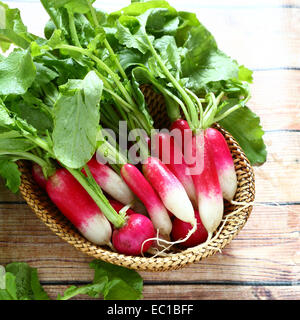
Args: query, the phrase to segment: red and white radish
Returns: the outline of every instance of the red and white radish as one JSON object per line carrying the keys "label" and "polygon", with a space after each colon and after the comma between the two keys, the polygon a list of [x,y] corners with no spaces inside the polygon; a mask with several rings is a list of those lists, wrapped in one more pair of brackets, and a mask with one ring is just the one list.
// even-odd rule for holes
{"label": "red and white radish", "polygon": [[134,195],[130,189],[120,176],[112,169],[107,165],[101,163],[101,162],[97,161],[96,157],[93,157],[87,164],[90,170],[92,175],[97,183],[101,188],[103,190],[114,199],[125,205],[132,203],[135,199]]}
{"label": "red and white radish", "polygon": [[187,121],[183,119],[178,119],[171,123],[171,125],[170,130],[173,135],[178,146],[182,149],[182,153],[185,154],[186,149],[189,144],[191,139],[193,135],[189,125]]}
{"label": "red and white radish", "polygon": [[[194,156],[198,154],[202,155],[201,159],[196,158],[196,161],[193,165],[191,170],[194,183],[198,200],[198,208],[202,222],[210,235],[218,228],[223,216],[224,206],[222,192],[220,185],[211,147],[208,140],[205,135],[205,133],[202,139],[203,132],[199,132],[198,136],[193,136],[190,147]],[[197,171],[194,171],[196,167]]]}
{"label": "red and white radish", "polygon": [[110,223],[93,200],[81,185],[66,169],[62,168],[57,170],[55,174],[50,177],[47,181],[46,190],[49,196],[52,201],[66,218],[81,232],[84,237],[95,244],[104,245],[111,245],[111,239],[112,231]]}
{"label": "red and white radish", "polygon": [[[205,242],[206,241],[208,237],[208,233],[203,224],[200,218],[199,212],[195,210],[195,217],[197,221],[197,228],[195,232],[185,241],[180,243],[182,244],[181,245],[188,248],[193,247]],[[173,219],[172,238],[175,242],[181,239],[184,239],[192,228],[192,225],[181,220],[177,218]]]}
{"label": "red and white radish", "polygon": [[145,178],[141,172],[133,165],[129,164],[124,164],[121,169],[121,174],[124,180],[133,192],[142,202],[145,206],[155,229],[158,229],[160,234],[165,237],[169,238],[171,231],[172,227],[172,223],[166,208],[161,200],[150,184]]}
{"label": "red and white radish", "polygon": [[157,158],[153,157],[150,157],[144,161],[143,166],[143,171],[144,175],[149,182],[159,195],[165,207],[177,217],[185,222],[190,223],[194,226],[196,226],[196,220],[194,216],[194,210],[191,202],[183,186],[173,173]]}
{"label": "red and white radish", "polygon": [[42,168],[41,166],[35,163],[33,163],[32,168],[32,176],[35,181],[39,186],[40,187],[45,190],[46,188],[47,179],[45,177],[43,173]]}
{"label": "red and white radish", "polygon": [[209,128],[205,130],[205,135],[207,139],[212,147],[211,149],[213,154],[214,160],[218,174],[220,184],[224,198],[229,201],[233,200],[235,194],[237,189],[237,178],[235,169],[233,159],[226,141],[224,137],[221,132],[213,128]]}
{"label": "red and white radish", "polygon": [[177,178],[182,184],[194,207],[198,206],[197,205],[196,193],[193,180],[191,175],[189,166],[185,163],[184,157],[181,150],[178,146],[173,136],[166,133],[160,132],[154,136],[152,140],[152,144],[154,155],[158,157],[166,166]]}
{"label": "red and white radish", "polygon": [[155,230],[151,220],[143,215],[139,214],[130,214],[125,224],[122,228],[113,230],[112,242],[115,249],[120,253],[127,255],[131,255],[136,256],[149,250],[153,243],[153,238],[155,235]]}

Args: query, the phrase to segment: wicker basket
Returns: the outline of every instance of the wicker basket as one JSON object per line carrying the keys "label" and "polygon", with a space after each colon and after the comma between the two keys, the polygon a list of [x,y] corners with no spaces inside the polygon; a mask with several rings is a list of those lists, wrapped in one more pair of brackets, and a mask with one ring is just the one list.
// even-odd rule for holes
{"label": "wicker basket", "polygon": [[[169,255],[165,257],[140,257],[128,256],[111,251],[109,248],[95,245],[85,239],[59,211],[56,207],[50,200],[43,190],[40,189],[34,181],[31,175],[31,164],[25,161],[20,161],[19,166],[22,173],[20,190],[22,195],[28,204],[38,217],[58,236],[82,252],[90,256],[113,264],[122,266],[140,271],[151,271],[155,272],[179,269],[187,265],[201,260],[215,254],[228,245],[244,226],[252,210],[252,206],[243,209],[235,214],[228,217],[220,232],[216,231],[217,235],[212,240],[208,247],[196,247],[191,250],[183,250]],[[234,160],[238,183],[238,187],[234,201],[249,202],[254,201],[255,191],[255,180],[253,170],[248,160],[238,144],[228,133],[217,125],[217,127],[225,137],[231,151]],[[169,122],[165,110],[163,97],[153,92],[150,87],[146,86],[142,88],[151,113],[154,119],[156,128],[169,128]],[[225,208],[224,217],[238,208],[225,202]]]}

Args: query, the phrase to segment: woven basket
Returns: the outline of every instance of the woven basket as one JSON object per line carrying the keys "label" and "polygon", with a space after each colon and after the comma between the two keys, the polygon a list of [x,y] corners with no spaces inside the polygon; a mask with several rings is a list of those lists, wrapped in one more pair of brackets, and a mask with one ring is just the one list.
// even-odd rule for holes
{"label": "woven basket", "polygon": [[[38,217],[58,236],[82,252],[90,256],[113,264],[122,266],[140,271],[151,271],[155,272],[179,269],[189,264],[199,261],[215,254],[228,245],[244,226],[252,210],[252,206],[245,208],[239,212],[227,218],[220,232],[216,231],[217,236],[214,237],[208,247],[196,247],[191,250],[180,250],[165,257],[140,257],[128,256],[111,251],[109,248],[100,246],[93,244],[84,238],[60,212],[50,200],[44,191],[40,189],[34,181],[31,174],[31,163],[24,161],[18,161],[19,167],[22,173],[20,190],[22,195],[28,204]],[[227,142],[233,157],[237,176],[238,186],[234,201],[249,202],[254,201],[255,191],[255,180],[253,170],[248,160],[240,147],[231,135],[217,125],[215,126],[224,136]],[[170,124],[165,111],[164,100],[162,96],[156,93],[148,86],[144,86],[142,89],[154,120],[156,128],[168,128]],[[224,217],[240,207],[237,207],[225,202],[224,211]]]}

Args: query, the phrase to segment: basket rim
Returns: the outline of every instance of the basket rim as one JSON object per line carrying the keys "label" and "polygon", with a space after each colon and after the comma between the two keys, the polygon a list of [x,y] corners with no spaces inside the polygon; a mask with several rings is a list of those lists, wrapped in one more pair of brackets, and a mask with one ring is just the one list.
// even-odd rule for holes
{"label": "basket rim", "polygon": [[[231,221],[233,223],[227,229],[228,223],[226,224],[216,240],[212,240],[208,248],[198,246],[173,253],[165,257],[159,256],[155,257],[151,256],[129,256],[112,251],[105,247],[93,244],[82,236],[59,211],[44,192],[34,183],[27,161],[17,161],[21,172],[21,183],[20,192],[25,200],[40,220],[42,220],[48,227],[53,232],[63,240],[74,246],[78,250],[97,259],[139,271],[167,271],[179,269],[187,265],[211,256],[215,254],[228,245],[237,234],[241,231],[248,219],[253,209],[252,205],[242,210],[235,216],[230,217],[227,221]],[[219,124],[214,125],[224,136],[228,144],[234,160],[235,169],[240,179],[238,179],[238,189],[234,200],[241,194],[239,189],[248,190],[243,201],[248,202],[253,202],[255,197],[255,180],[254,171],[249,161],[240,146],[230,134],[224,129]],[[224,216],[231,212],[229,210]]]}

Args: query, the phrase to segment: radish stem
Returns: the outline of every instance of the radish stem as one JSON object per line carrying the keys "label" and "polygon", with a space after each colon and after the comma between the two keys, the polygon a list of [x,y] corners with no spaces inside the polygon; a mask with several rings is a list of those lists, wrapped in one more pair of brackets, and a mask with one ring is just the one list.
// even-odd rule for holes
{"label": "radish stem", "polygon": [[[99,207],[108,220],[117,228],[122,227],[125,223],[125,219],[118,214],[112,207],[100,188],[97,183],[92,182],[92,187],[88,182],[83,174],[77,170],[66,167],[66,168],[74,177],[84,188],[89,194]],[[89,181],[95,181],[90,172],[88,167],[86,165],[85,169],[89,177]]]}

